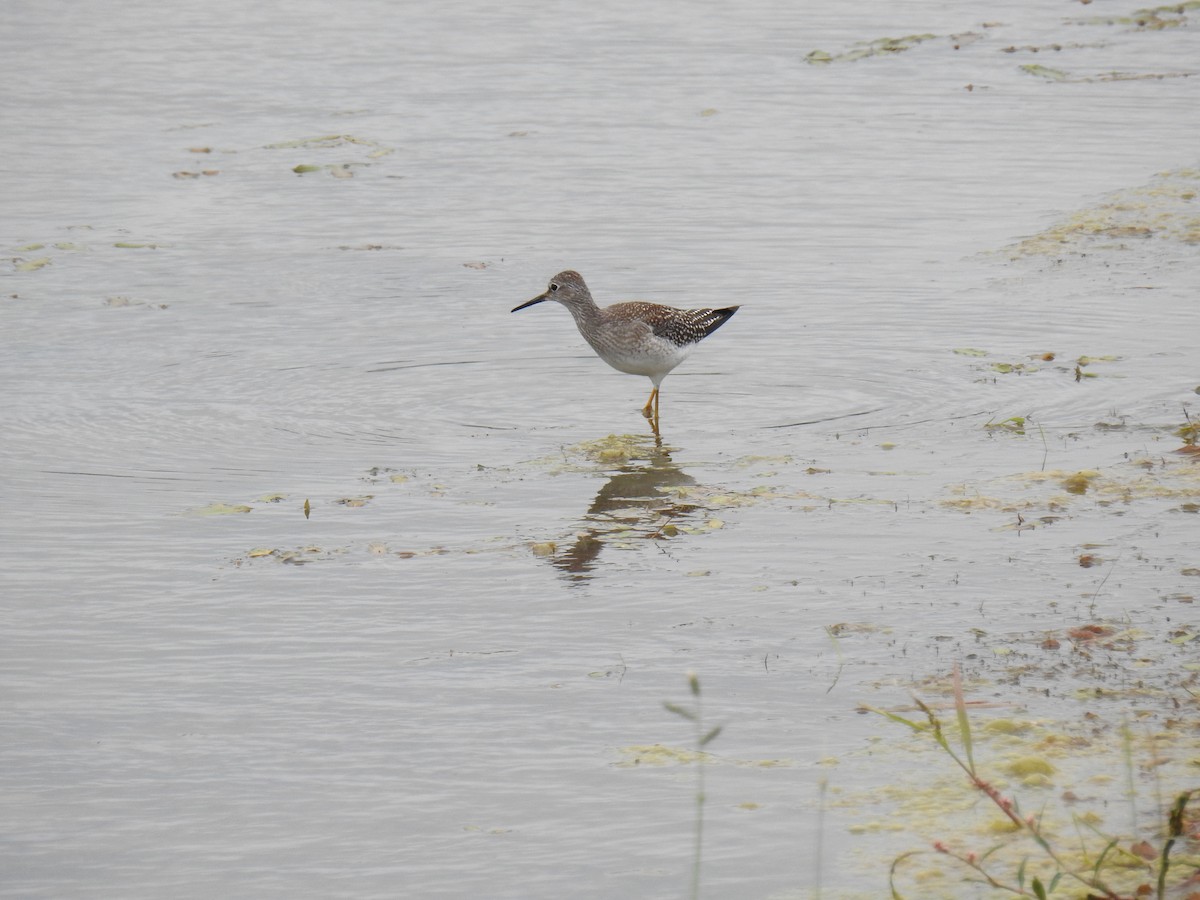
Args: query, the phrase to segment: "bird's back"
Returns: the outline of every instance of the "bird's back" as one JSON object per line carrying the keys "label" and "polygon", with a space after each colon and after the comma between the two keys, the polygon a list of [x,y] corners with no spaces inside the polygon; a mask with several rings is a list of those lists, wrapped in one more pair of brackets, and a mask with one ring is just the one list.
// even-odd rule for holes
{"label": "bird's back", "polygon": [[615,328],[630,322],[643,323],[650,333],[677,346],[682,347],[697,343],[723,325],[740,308],[736,306],[719,309],[681,309],[640,301],[631,301],[612,305],[602,310],[604,320]]}

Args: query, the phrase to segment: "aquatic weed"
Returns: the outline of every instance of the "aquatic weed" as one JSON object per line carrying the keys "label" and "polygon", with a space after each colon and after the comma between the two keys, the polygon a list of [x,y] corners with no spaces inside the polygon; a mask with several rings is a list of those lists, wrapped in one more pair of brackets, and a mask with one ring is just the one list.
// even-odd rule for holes
{"label": "aquatic weed", "polygon": [[[1080,843],[1086,860],[1084,866],[1072,865],[1067,859],[1067,851],[1058,847],[1043,829],[1043,815],[1022,812],[1017,797],[1006,795],[982,775],[975,762],[971,726],[963,693],[961,673],[956,663],[953,672],[953,695],[961,749],[956,749],[948,740],[942,720],[934,710],[918,698],[913,698],[928,722],[914,721],[885,710],[872,710],[921,734],[929,733],[938,745],[967,776],[971,786],[988,798],[1008,820],[1016,831],[1030,837],[1053,866],[1053,874],[1046,880],[1027,873],[1028,857],[1023,858],[1011,879],[988,871],[987,861],[1003,844],[997,845],[982,853],[954,850],[944,841],[933,842],[933,850],[957,861],[990,886],[1018,896],[1046,900],[1064,881],[1087,888],[1087,900],[1132,900],[1153,895],[1159,900],[1166,898],[1172,850],[1179,838],[1185,835],[1185,811],[1191,798],[1200,793],[1200,789],[1187,790],[1177,796],[1168,816],[1166,835],[1161,851],[1155,851],[1150,841],[1142,840],[1132,844],[1129,850],[1121,849],[1119,838],[1103,835],[1091,825],[1075,819],[1076,828],[1083,825],[1107,840],[1100,854],[1090,857],[1081,835]],[[1131,893],[1123,893],[1105,881],[1101,873],[1115,850],[1130,862],[1145,866],[1148,879]],[[922,852],[910,851],[894,859],[889,874],[890,896],[895,900],[905,900],[896,885],[896,877],[902,863]]]}

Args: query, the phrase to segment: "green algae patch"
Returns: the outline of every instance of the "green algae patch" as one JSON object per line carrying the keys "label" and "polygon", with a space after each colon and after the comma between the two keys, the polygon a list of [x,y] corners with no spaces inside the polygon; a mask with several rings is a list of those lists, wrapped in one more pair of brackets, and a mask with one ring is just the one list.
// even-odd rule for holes
{"label": "green algae patch", "polygon": [[1103,508],[1111,507],[1123,513],[1135,502],[1171,500],[1194,502],[1200,497],[1200,472],[1185,453],[1183,457],[1139,455],[1106,470],[1048,470],[1013,474],[974,482],[950,485],[949,495],[938,502],[945,507],[967,512],[993,510],[1018,514],[1025,528],[1051,523],[1055,516],[1036,517],[1041,513],[1061,514],[1077,503],[1094,503]]}
{"label": "green algae patch", "polygon": [[1200,2],[1194,0],[1186,2],[1138,9],[1124,15],[1114,16],[1094,16],[1072,20],[1079,25],[1123,26],[1130,27],[1140,31],[1156,31],[1189,26],[1196,13],[1200,12]]}
{"label": "green algae patch", "polygon": [[[377,540],[355,547],[338,547],[328,548],[316,545],[308,545],[290,548],[276,547],[263,547],[253,548],[231,560],[233,567],[271,563],[290,565],[304,565],[350,557],[364,556],[370,558],[385,558],[391,560],[407,560],[419,558],[444,556],[452,552],[441,545],[416,549],[392,549],[386,541]],[[476,551],[466,549],[460,552],[469,554]]]}
{"label": "green algae patch", "polygon": [[604,438],[580,443],[570,448],[571,451],[584,456],[595,462],[605,464],[619,464],[643,457],[650,449],[650,442],[645,436],[628,434],[622,435],[611,434]]}
{"label": "green algae patch", "polygon": [[1027,73],[1050,81],[1061,82],[1070,80],[1070,76],[1065,72],[1061,70],[1037,64],[1025,64],[1020,66],[1021,70]]}
{"label": "green algae patch", "polygon": [[621,768],[644,766],[662,767],[676,765],[688,765],[699,762],[710,763],[715,762],[716,758],[705,752],[667,746],[660,744],[636,745],[619,749],[624,759],[614,765]]}
{"label": "green algae patch", "polygon": [[1086,470],[1073,473],[1065,478],[1062,482],[1063,489],[1072,494],[1081,495],[1086,493],[1089,487],[1096,479],[1100,478],[1100,472],[1092,470]]}
{"label": "green algae patch", "polygon": [[[883,822],[898,826],[913,842],[913,849],[897,852],[891,870],[892,897],[963,896],[961,885],[983,877],[990,885],[1053,884],[1066,879],[1092,887],[1103,884],[1101,896],[1153,896],[1144,889],[1150,864],[1162,859],[1155,837],[1139,840],[1144,833],[1156,834],[1167,816],[1179,821],[1195,786],[1195,772],[1186,766],[1200,745],[1194,725],[1196,675],[1177,671],[1185,652],[1160,642],[1168,675],[1158,690],[1134,694],[1115,689],[1128,681],[1124,667],[1078,662],[1091,679],[1108,679],[1115,686],[1076,697],[1083,709],[1070,704],[1065,719],[1050,722],[1003,720],[972,727],[958,672],[929,677],[921,690],[951,698],[948,703],[918,704],[924,714],[912,720],[907,706],[896,712],[874,709],[910,732],[887,735],[886,748],[893,763],[911,756],[912,762],[881,786],[837,791],[829,807],[854,812],[853,833],[870,834]],[[1058,658],[1039,665],[1024,657],[976,671],[973,684],[1006,703],[1023,703],[1011,690],[1022,678],[1057,678],[1064,666]],[[1192,873],[1186,848],[1174,859],[1164,884],[1181,888]],[[1119,830],[1129,827],[1130,789],[1136,789],[1140,819],[1131,835]],[[878,751],[864,751],[843,761],[843,768],[855,765],[862,756],[869,769]],[[945,872],[919,866],[923,857],[944,863]],[[1106,772],[1142,772],[1136,783]],[[1024,892],[1022,896],[1050,896],[1044,892]],[[939,757],[945,765],[930,766]]]}
{"label": "green algae patch", "polygon": [[999,374],[1028,374],[1036,372],[1040,369],[1035,365],[1017,362],[1015,363],[999,362],[991,364],[990,369]]}
{"label": "green algae patch", "polygon": [[1025,435],[1026,425],[1026,417],[1020,416],[1012,416],[1001,420],[990,420],[982,426],[985,430],[996,431],[1003,431],[1021,435]]}
{"label": "green algae patch", "polygon": [[340,161],[321,164],[306,162],[292,166],[291,172],[301,175],[324,171],[336,178],[351,178],[354,174],[353,167],[370,165],[376,161],[395,152],[395,148],[376,141],[349,134],[328,134],[318,136],[274,143],[265,145],[265,150],[300,150],[310,157],[326,151],[335,151],[341,154],[349,154],[352,158],[346,159],[344,155]]}
{"label": "green algae patch", "polygon": [[780,759],[740,759],[716,756],[707,752],[658,744],[636,745],[618,748],[621,759],[611,765],[617,768],[685,766],[694,764],[735,766],[745,768],[760,768],[767,769],[789,767],[793,765],[792,760]]}
{"label": "green algae patch", "polygon": [[1035,256],[1060,256],[1067,253],[1084,254],[1098,249],[1127,250],[1143,242],[1165,240],[1188,244],[1200,243],[1200,215],[1195,208],[1194,199],[1200,187],[1200,170],[1185,168],[1160,173],[1144,184],[1112,192],[1098,204],[1075,212],[1042,232],[1005,249],[1011,259]]}
{"label": "green algae patch", "polygon": [[1023,779],[1036,775],[1047,776],[1053,775],[1056,771],[1053,765],[1047,760],[1039,756],[1024,756],[1012,760],[1004,765],[1004,770],[1011,776]]}
{"label": "green algae patch", "polygon": [[253,512],[253,507],[243,504],[232,504],[221,502],[215,502],[205,506],[191,510],[192,515],[211,516],[242,514]]}
{"label": "green algae patch", "polygon": [[30,272],[35,271],[50,265],[52,261],[50,257],[41,257],[30,260],[19,260],[14,263],[14,267],[17,272]]}
{"label": "green algae patch", "polygon": [[910,35],[898,38],[887,37],[854,44],[845,51],[832,54],[823,50],[814,50],[805,56],[805,61],[814,65],[830,64],[836,62],[851,62],[882,55],[894,55],[908,50],[920,44],[937,39],[937,35],[927,33]]}
{"label": "green algae patch", "polygon": [[1029,723],[1006,718],[988,720],[978,728],[986,734],[1015,736],[1028,733],[1033,726]]}
{"label": "green algae patch", "polygon": [[335,148],[350,145],[364,146],[376,150],[384,150],[391,153],[393,149],[376,141],[361,138],[348,134],[329,134],[321,136],[274,143],[265,145],[265,149],[322,149]]}
{"label": "green algae patch", "polygon": [[748,455],[737,460],[736,465],[741,468],[754,467],[765,465],[768,466],[783,466],[792,464],[794,458],[789,455]]}

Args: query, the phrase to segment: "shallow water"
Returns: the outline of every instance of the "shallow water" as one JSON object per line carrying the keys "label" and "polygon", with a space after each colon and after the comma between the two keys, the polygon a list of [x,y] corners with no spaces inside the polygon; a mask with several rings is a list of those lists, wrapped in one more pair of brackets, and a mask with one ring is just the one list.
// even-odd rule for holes
{"label": "shallow water", "polygon": [[[1054,757],[1060,775],[1029,802],[1040,805],[1121,764],[1114,729],[1130,714],[1173,758],[1155,769],[1163,792],[1188,786],[1189,746],[1167,721],[1195,713],[1196,470],[1174,433],[1196,409],[1197,164],[1199,57],[1195,10],[1182,28],[1078,24],[1094,7],[989,6],[985,23],[939,4],[869,4],[825,11],[703,4],[689,15],[610,1],[585,9],[479,5],[450,14],[385,3],[165,11],[151,4],[13,11],[0,41],[5,103],[0,354],[3,587],[0,896],[677,897],[687,889],[694,795],[693,732],[661,703],[689,701],[685,671],[699,675],[709,722],[726,726],[709,748],[705,896],[882,896],[891,858],[943,837],[945,809],[916,809],[945,763],[862,706],[904,707],[913,688],[943,698],[951,665],[961,663],[972,696],[1063,736],[1096,728],[1089,750]],[[639,413],[649,383],[606,369],[555,305],[508,313],[564,267],[581,270],[601,304],[634,297],[677,305],[744,304],[663,386],[663,446],[656,448]],[[811,65],[806,54],[927,31],[940,36],[903,52]],[[1066,633],[1092,622],[1115,630],[1101,647]],[[1034,62],[1066,73],[1060,82],[1019,68]]]}

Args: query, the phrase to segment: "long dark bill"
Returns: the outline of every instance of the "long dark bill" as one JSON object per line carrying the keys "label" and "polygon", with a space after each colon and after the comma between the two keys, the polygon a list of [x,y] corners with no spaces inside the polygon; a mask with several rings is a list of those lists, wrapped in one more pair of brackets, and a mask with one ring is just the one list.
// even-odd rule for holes
{"label": "long dark bill", "polygon": [[549,299],[547,292],[542,294],[512,309],[511,312],[515,312],[521,310]]}

